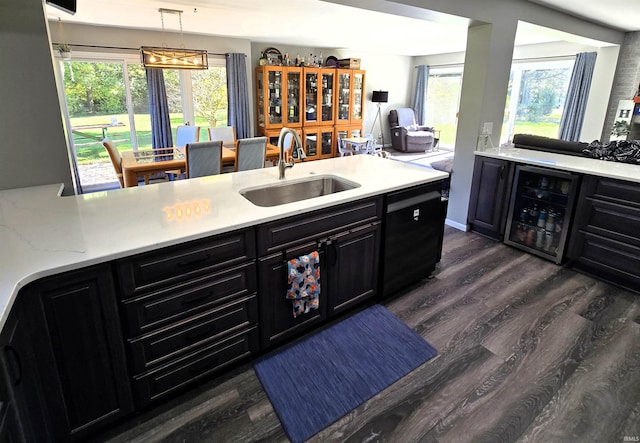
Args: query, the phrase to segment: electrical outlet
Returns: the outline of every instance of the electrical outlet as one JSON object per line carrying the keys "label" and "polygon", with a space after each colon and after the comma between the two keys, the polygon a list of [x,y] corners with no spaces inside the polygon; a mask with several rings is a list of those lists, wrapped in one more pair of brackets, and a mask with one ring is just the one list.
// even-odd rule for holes
{"label": "electrical outlet", "polygon": [[484,135],[491,135],[493,130],[493,122],[486,122],[483,124],[482,133]]}

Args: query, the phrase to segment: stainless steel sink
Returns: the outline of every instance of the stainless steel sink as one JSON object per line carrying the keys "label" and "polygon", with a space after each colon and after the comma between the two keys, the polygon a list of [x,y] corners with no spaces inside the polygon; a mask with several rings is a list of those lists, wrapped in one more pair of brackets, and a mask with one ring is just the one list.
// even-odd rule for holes
{"label": "stainless steel sink", "polygon": [[336,193],[356,188],[361,186],[357,183],[334,176],[324,175],[303,180],[287,182],[286,184],[278,183],[273,185],[260,188],[241,190],[240,194],[252,203],[258,206],[266,207],[270,207]]}

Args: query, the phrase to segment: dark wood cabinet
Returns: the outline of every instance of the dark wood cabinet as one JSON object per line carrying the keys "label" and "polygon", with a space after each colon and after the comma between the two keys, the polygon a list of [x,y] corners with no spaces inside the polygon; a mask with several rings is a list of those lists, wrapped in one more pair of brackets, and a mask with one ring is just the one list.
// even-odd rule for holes
{"label": "dark wood cabinet", "polygon": [[327,259],[330,270],[330,274],[328,302],[329,316],[337,314],[376,295],[378,287],[379,255],[380,244],[381,222],[375,222],[344,232],[332,237],[331,242],[325,246]]}
{"label": "dark wood cabinet", "polygon": [[126,258],[115,262],[120,286],[121,310],[124,321],[125,341],[135,405],[138,409],[220,371],[246,358],[259,351],[257,283],[255,257],[255,234],[253,229],[244,229]]}
{"label": "dark wood cabinet", "polygon": [[[259,258],[258,262],[259,280],[259,294],[261,337],[261,346],[266,349],[293,337],[298,337],[312,328],[317,326],[327,318],[327,291],[324,290],[327,280],[325,253],[318,245],[317,241],[311,241],[290,249]],[[318,250],[320,258],[320,282],[321,290],[319,300],[319,309],[294,317],[292,301],[285,298],[287,283],[288,260],[310,253]]]}
{"label": "dark wood cabinet", "polygon": [[[379,195],[246,228],[39,279],[21,288],[0,335],[0,442],[76,441],[95,437],[110,424],[248,360],[260,353],[304,334],[378,295],[384,195]],[[294,318],[292,302],[286,299],[287,261],[318,250],[321,264],[320,308]]]}
{"label": "dark wood cabinet", "polygon": [[640,184],[595,176],[584,176],[572,230],[568,254],[572,266],[612,283],[640,292]]}
{"label": "dark wood cabinet", "polygon": [[51,439],[50,431],[45,420],[44,400],[35,365],[35,359],[28,329],[22,319],[27,314],[21,310],[21,306],[16,302],[7,320],[0,336],[0,442],[32,442],[47,441]]}
{"label": "dark wood cabinet", "polygon": [[38,280],[24,289],[23,302],[28,306],[30,339],[37,357],[38,370],[54,440],[59,441],[77,440],[131,412],[133,408],[127,373],[115,292],[109,265],[101,265]]}
{"label": "dark wood cabinet", "polygon": [[471,231],[496,239],[501,240],[504,234],[506,215],[513,172],[512,162],[504,160],[481,156],[476,156],[472,181],[468,219]]}
{"label": "dark wood cabinet", "polygon": [[[258,248],[264,255],[258,258],[261,338],[263,348],[267,349],[292,338],[299,337],[305,332],[353,306],[377,295],[382,204],[380,197],[347,204],[266,224],[258,228]],[[293,318],[292,301],[286,298],[288,260],[307,254],[317,250],[320,255],[320,292],[319,309]]]}

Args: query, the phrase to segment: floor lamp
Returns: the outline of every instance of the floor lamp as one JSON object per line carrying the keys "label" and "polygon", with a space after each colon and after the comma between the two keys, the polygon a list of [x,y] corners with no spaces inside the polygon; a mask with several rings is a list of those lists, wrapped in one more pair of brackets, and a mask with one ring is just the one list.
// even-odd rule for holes
{"label": "floor lamp", "polygon": [[380,120],[380,129],[379,138],[381,138],[382,143],[382,147],[384,147],[384,143],[383,124],[381,114],[381,103],[388,103],[388,91],[373,91],[372,96],[372,102],[377,103],[377,114],[374,120],[371,131],[372,135],[376,124],[376,121]]}

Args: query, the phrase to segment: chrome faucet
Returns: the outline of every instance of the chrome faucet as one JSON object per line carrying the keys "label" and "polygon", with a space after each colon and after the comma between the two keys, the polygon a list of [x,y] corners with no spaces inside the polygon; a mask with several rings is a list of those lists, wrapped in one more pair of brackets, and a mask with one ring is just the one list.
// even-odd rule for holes
{"label": "chrome faucet", "polygon": [[292,154],[295,150],[297,157],[303,161],[306,157],[302,146],[302,142],[296,130],[291,128],[283,127],[278,138],[279,156],[278,163],[279,179],[285,179],[285,169],[294,167],[293,154],[291,163],[286,162],[284,158],[285,144],[289,134],[291,136],[290,145]]}

